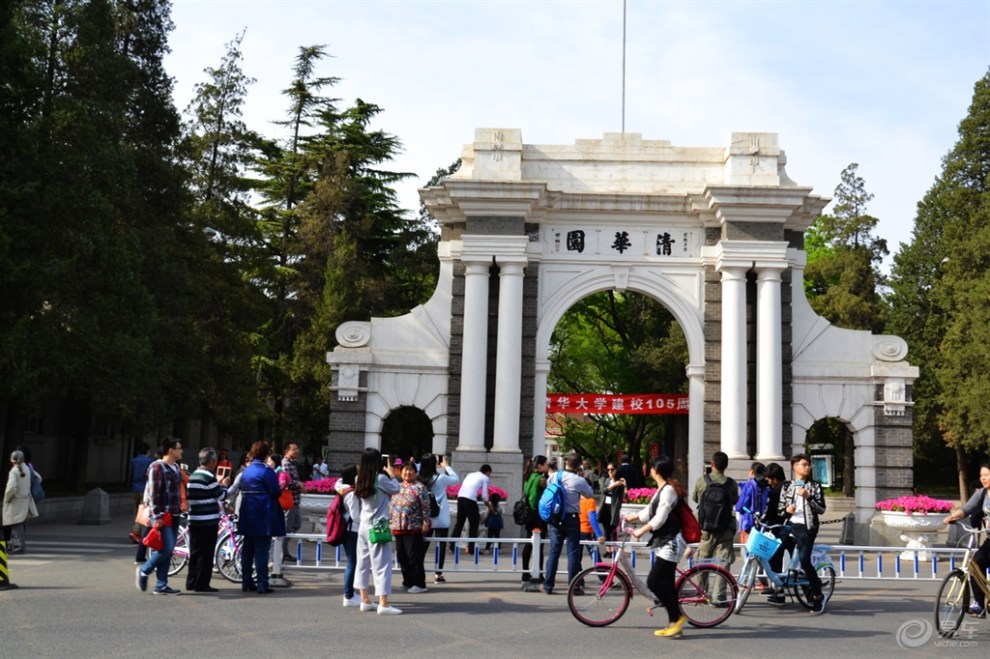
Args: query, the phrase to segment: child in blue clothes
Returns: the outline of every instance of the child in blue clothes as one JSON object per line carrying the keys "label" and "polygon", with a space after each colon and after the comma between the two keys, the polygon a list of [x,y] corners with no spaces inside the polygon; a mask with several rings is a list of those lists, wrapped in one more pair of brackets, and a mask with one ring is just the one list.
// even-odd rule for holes
{"label": "child in blue clothes", "polygon": [[[488,539],[496,538],[495,539],[499,538],[504,525],[499,505],[501,498],[497,493],[492,493],[489,499],[492,505],[491,509],[485,521],[485,525]],[[491,541],[486,544],[486,551],[490,550],[493,544]]]}

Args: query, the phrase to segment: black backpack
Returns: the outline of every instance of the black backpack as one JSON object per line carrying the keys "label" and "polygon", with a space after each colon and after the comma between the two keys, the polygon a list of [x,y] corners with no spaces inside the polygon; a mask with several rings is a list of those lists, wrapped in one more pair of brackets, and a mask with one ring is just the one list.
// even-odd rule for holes
{"label": "black backpack", "polygon": [[727,482],[723,483],[713,481],[707,473],[704,477],[706,487],[701,496],[698,509],[698,516],[700,524],[702,530],[711,533],[722,533],[730,527],[732,516],[732,506]]}

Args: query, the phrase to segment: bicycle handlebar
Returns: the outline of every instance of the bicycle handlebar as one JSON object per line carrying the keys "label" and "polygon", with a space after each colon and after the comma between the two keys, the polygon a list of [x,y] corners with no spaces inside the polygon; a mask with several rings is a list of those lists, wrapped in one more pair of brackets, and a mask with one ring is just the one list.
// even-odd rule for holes
{"label": "bicycle handlebar", "polygon": [[975,535],[987,531],[988,529],[979,528],[973,527],[966,523],[961,520],[955,520],[948,523],[951,524],[955,524],[962,528],[964,532]]}

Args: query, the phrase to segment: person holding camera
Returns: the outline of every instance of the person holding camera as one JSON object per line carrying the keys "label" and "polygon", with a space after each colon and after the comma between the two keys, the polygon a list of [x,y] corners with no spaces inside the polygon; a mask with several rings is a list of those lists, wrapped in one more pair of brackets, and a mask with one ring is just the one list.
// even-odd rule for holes
{"label": "person holding camera", "polygon": [[[428,537],[448,537],[450,529],[450,508],[447,492],[447,488],[460,482],[459,476],[448,463],[444,455],[424,454],[420,460],[419,478],[433,496],[437,503],[438,512],[436,517],[431,517],[432,528]],[[440,550],[435,570],[434,584],[446,583],[443,573],[446,554],[444,543],[439,543]],[[424,547],[424,552],[428,550],[428,542]]]}
{"label": "person holding camera", "polygon": [[[358,531],[357,562],[354,586],[358,589],[361,599],[360,608],[362,612],[377,610],[378,615],[393,615],[403,613],[400,609],[390,606],[388,598],[391,592],[393,553],[392,542],[371,542],[370,531],[376,520],[382,518],[389,519],[391,497],[399,492],[400,487],[395,478],[395,472],[389,460],[376,449],[368,447],[361,455],[353,494],[360,500],[360,511]],[[371,601],[368,586],[372,580],[379,600],[377,607]]]}

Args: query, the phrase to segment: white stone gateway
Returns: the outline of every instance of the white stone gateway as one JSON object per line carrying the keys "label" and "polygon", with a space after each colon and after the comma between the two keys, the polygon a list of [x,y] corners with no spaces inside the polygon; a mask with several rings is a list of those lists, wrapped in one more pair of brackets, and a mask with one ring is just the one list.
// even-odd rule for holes
{"label": "white stone gateway", "polygon": [[493,480],[515,497],[521,490],[522,458],[543,447],[549,339],[556,324],[569,307],[590,294],[611,289],[645,294],[667,306],[687,337],[690,412],[685,443],[689,484],[699,477],[710,453],[722,449],[739,469],[752,459],[774,461],[804,450],[806,431],[818,420],[831,416],[842,420],[854,435],[857,518],[866,523],[878,499],[908,491],[912,485],[911,388],[919,370],[905,361],[907,346],[901,338],[833,327],[811,310],[803,292],[803,234],[829,201],[788,179],[776,133],[733,133],[727,147],[677,147],[633,133],[611,134],[565,146],[524,145],[519,129],[477,129],[474,142],[463,149],[461,169],[438,187],[420,190],[424,202],[442,226],[439,282],[432,299],[402,317],[343,323],[336,332],[338,346],[326,357],[335,370],[330,442],[332,467],[338,468],[368,446],[379,447],[384,419],[400,406],[420,408],[432,423],[435,453],[453,453],[455,466],[464,474],[486,462],[494,466]]}

